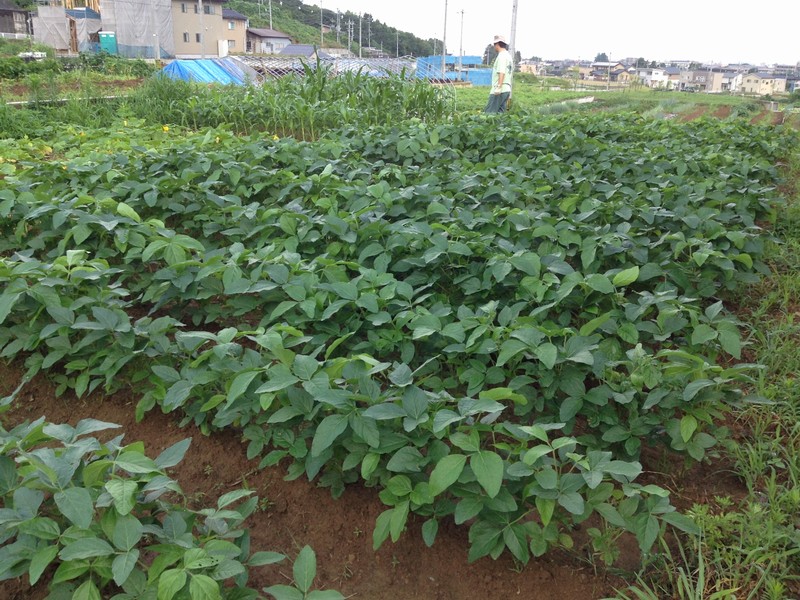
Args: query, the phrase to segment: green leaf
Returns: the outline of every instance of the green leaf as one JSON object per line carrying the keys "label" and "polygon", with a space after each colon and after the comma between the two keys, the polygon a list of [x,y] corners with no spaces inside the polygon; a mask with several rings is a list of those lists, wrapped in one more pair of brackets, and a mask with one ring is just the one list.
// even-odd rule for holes
{"label": "green leaf", "polygon": [[64,546],[58,555],[61,560],[66,561],[70,561],[103,556],[109,556],[114,554],[114,550],[111,545],[102,539],[89,537],[91,538],[81,538]]}
{"label": "green leaf", "polygon": [[409,495],[413,489],[411,481],[407,476],[401,475],[390,478],[386,484],[386,489],[395,496],[402,497]]}
{"label": "green leaf", "polygon": [[424,460],[423,455],[415,448],[411,446],[406,446],[398,450],[387,463],[386,469],[393,472],[408,473],[419,472],[421,469],[421,464]]}
{"label": "green leaf", "polygon": [[424,523],[422,527],[422,534],[424,543],[429,547],[433,546],[436,536],[438,532],[438,520],[434,518],[430,518]]}
{"label": "green leaf", "polygon": [[31,586],[35,585],[44,571],[58,554],[59,549],[59,545],[48,545],[40,548],[31,558],[28,572]]}
{"label": "green leaf", "polygon": [[697,429],[698,425],[696,418],[692,415],[686,414],[688,415],[684,415],[680,422],[680,431],[681,437],[684,442],[688,442],[691,438],[694,433]]}
{"label": "green leaf", "polygon": [[126,515],[131,512],[136,503],[135,495],[138,490],[138,486],[136,482],[122,479],[113,479],[105,483],[105,488],[113,498],[115,508],[120,515]]}
{"label": "green leaf", "polygon": [[482,450],[470,456],[470,465],[475,475],[478,482],[490,498],[494,498],[499,492],[502,483],[504,463],[502,458],[494,452],[486,450]]}
{"label": "green leaf", "polygon": [[575,515],[581,515],[585,509],[585,505],[583,497],[578,492],[571,492],[573,493],[561,494],[558,498],[558,503],[568,511]]}
{"label": "green leaf", "polygon": [[112,563],[112,572],[114,581],[118,586],[122,586],[129,577],[135,567],[139,557],[140,551],[137,549],[133,549],[123,554],[120,554],[115,557]]}
{"label": "green leaf", "polygon": [[190,445],[192,438],[187,438],[176,443],[163,451],[154,461],[156,466],[160,469],[164,469],[172,467],[180,463],[183,459]]}
{"label": "green leaf", "polygon": [[312,456],[318,456],[333,444],[334,441],[347,429],[348,423],[348,415],[332,414],[324,418],[318,426],[313,439],[311,450]]}
{"label": "green leaf", "polygon": [[534,351],[534,353],[537,357],[547,369],[552,369],[555,365],[558,353],[556,346],[551,343],[546,343],[537,347]]}
{"label": "green leaf", "polygon": [[220,600],[221,598],[219,583],[207,575],[199,574],[193,574],[190,579],[189,590],[191,600]]}
{"label": "green leaf", "polygon": [[95,583],[91,579],[84,582],[76,589],[72,595],[72,600],[101,600],[101,595]]}
{"label": "green leaf", "polygon": [[142,537],[143,533],[143,527],[141,523],[137,518],[130,514],[122,514],[118,516],[113,532],[112,541],[117,549],[125,551],[131,550],[139,541]]}
{"label": "green leaf", "polygon": [[395,368],[389,375],[390,382],[399,387],[404,387],[410,385],[413,381],[413,375],[410,367],[406,364],[398,364]]}
{"label": "green leaf", "polygon": [[61,533],[58,523],[50,518],[42,517],[38,517],[19,524],[19,532],[24,534],[33,536],[42,540],[55,540],[60,537]]}
{"label": "green leaf", "polygon": [[310,381],[321,365],[315,358],[298,354],[295,357],[292,369],[293,373],[302,380],[306,381]]}
{"label": "green leaf", "polygon": [[88,491],[84,488],[73,487],[54,494],[54,500],[61,513],[75,525],[82,529],[87,529],[92,522],[93,514],[93,504],[92,499]]}
{"label": "green leaf", "polygon": [[127,204],[123,202],[119,202],[117,205],[117,213],[122,216],[129,218],[139,223],[141,222],[141,218],[137,212],[131,207]]}
{"label": "green leaf", "polygon": [[461,454],[451,454],[441,459],[436,465],[430,475],[430,492],[435,496],[444,491],[457,481],[463,470],[466,463],[466,456]]}
{"label": "green leaf", "polygon": [[193,384],[186,380],[181,380],[174,383],[167,391],[163,401],[162,401],[164,409],[169,412],[182,406],[191,393],[194,386]]}
{"label": "green leaf", "polygon": [[546,527],[550,522],[554,513],[556,501],[552,499],[548,499],[537,496],[535,499],[535,504],[539,514],[542,526]]}
{"label": "green leaf", "polygon": [[389,509],[384,511],[377,517],[375,529],[373,531],[373,550],[378,550],[383,543],[388,537],[390,533],[390,527],[392,516],[394,513],[394,509]]}
{"label": "green leaf", "polygon": [[260,551],[251,555],[247,562],[247,565],[253,567],[261,566],[279,563],[285,559],[285,555],[276,552],[266,551]]}
{"label": "green leaf", "polygon": [[701,531],[697,524],[689,517],[677,512],[669,512],[660,515],[661,520],[686,533],[692,535],[700,535]]}
{"label": "green leaf", "polygon": [[357,300],[359,295],[357,283],[352,281],[347,282],[334,282],[331,286],[334,292],[341,297],[347,300],[353,301]]}
{"label": "green leaf", "polygon": [[184,569],[169,569],[162,572],[158,580],[158,587],[157,600],[171,600],[186,585],[187,573]]}
{"label": "green leaf", "polygon": [[717,331],[708,325],[706,324],[701,324],[694,328],[691,339],[692,345],[701,345],[717,338]]}
{"label": "green leaf", "polygon": [[585,280],[587,285],[594,290],[604,294],[611,294],[615,292],[615,289],[611,281],[604,275],[595,273],[587,276]]}
{"label": "green leaf", "polygon": [[317,568],[316,556],[314,552],[307,544],[300,552],[293,566],[293,575],[295,584],[302,592],[307,593],[310,589],[316,576]]}
{"label": "green leaf", "polygon": [[263,589],[264,592],[274,597],[275,600],[305,600],[305,595],[294,587],[283,585],[274,585]]}
{"label": "green leaf", "polygon": [[397,542],[405,526],[409,512],[410,505],[409,501],[404,501],[395,506],[395,508],[391,511],[390,524],[390,534],[393,542]]}
{"label": "green leaf", "polygon": [[496,388],[492,388],[488,390],[484,390],[479,393],[479,399],[492,401],[511,400],[517,404],[525,404],[527,401],[524,396],[515,392],[511,389],[506,387],[498,387]]}
{"label": "green leaf", "polygon": [[227,404],[229,405],[241,396],[247,389],[254,379],[259,373],[256,371],[248,371],[237,375],[233,381],[228,391],[227,398]]}
{"label": "green leaf", "polygon": [[635,266],[619,272],[614,277],[612,281],[613,285],[617,287],[624,287],[629,285],[638,279],[640,270],[638,266]]}

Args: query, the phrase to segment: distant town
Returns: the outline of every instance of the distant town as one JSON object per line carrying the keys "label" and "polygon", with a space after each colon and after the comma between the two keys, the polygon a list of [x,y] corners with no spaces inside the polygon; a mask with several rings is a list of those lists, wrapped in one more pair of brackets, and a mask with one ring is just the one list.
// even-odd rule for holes
{"label": "distant town", "polygon": [[789,93],[800,90],[800,62],[794,65],[786,64],[759,65],[747,63],[724,64],[703,64],[689,60],[679,60],[667,62],[648,61],[641,57],[631,57],[618,61],[610,61],[604,56],[598,56],[599,60],[592,61],[566,60],[549,61],[534,59],[520,61],[520,71],[542,77],[559,77],[581,81],[607,82],[626,85],[639,85],[653,88],[694,92],[717,93],[725,92],[755,95],[771,95]]}

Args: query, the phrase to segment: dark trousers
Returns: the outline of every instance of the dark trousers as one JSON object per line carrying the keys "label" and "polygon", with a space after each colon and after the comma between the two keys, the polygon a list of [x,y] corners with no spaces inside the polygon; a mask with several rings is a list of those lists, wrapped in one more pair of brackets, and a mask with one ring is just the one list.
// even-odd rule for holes
{"label": "dark trousers", "polygon": [[506,92],[499,94],[491,94],[487,105],[484,111],[486,113],[501,113],[507,111],[507,103],[510,96],[510,92]]}

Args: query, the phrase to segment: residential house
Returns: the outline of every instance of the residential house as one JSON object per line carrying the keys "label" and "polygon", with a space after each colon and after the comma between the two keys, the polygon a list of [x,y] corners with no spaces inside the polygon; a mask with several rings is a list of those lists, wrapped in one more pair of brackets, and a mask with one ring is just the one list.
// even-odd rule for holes
{"label": "residential house", "polygon": [[293,43],[289,35],[273,29],[263,28],[247,28],[246,49],[247,53],[264,54],[278,54],[287,46]]}
{"label": "residential house", "polygon": [[643,84],[649,87],[659,89],[673,89],[676,77],[678,77],[680,72],[677,68],[670,67],[664,68],[639,68],[635,74]]}
{"label": "residential house", "polygon": [[204,0],[200,9],[200,3],[189,0],[172,0],[171,4],[172,20],[172,36],[175,50],[174,55],[178,58],[189,58],[227,56],[228,52],[228,23],[223,18],[223,6],[224,0]]}
{"label": "residential house", "polygon": [[777,76],[763,72],[758,73],[748,73],[743,76],[741,91],[743,94],[764,95],[769,95],[778,93],[782,93],[786,91],[786,78]]}
{"label": "residential house", "polygon": [[29,34],[28,12],[20,7],[10,0],[0,0],[0,33],[24,36]]}
{"label": "residential house", "polygon": [[227,33],[228,53],[246,53],[247,31],[249,21],[247,17],[237,11],[226,8],[222,8],[222,15]]}
{"label": "residential house", "polygon": [[603,81],[608,80],[618,82],[629,82],[632,76],[621,62],[593,62],[590,66],[590,73],[593,79]]}
{"label": "residential house", "polygon": [[710,93],[718,93],[722,91],[723,73],[719,71],[705,70],[698,70],[690,71],[681,71],[678,84],[678,88],[683,91],[690,91]]}

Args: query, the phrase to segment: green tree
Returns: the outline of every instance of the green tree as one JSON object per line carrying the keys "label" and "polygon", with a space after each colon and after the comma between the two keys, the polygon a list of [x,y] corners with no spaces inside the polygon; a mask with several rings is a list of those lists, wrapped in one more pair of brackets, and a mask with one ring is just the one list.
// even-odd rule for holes
{"label": "green tree", "polygon": [[608,56],[606,53],[602,52],[597,54],[594,60],[596,62],[607,62],[609,61]]}
{"label": "green tree", "polygon": [[648,63],[646,59],[642,57],[639,57],[636,62],[636,67],[639,68],[646,68]]}
{"label": "green tree", "polygon": [[492,65],[497,55],[497,53],[492,44],[488,44],[486,48],[483,55],[483,64],[488,65]]}

